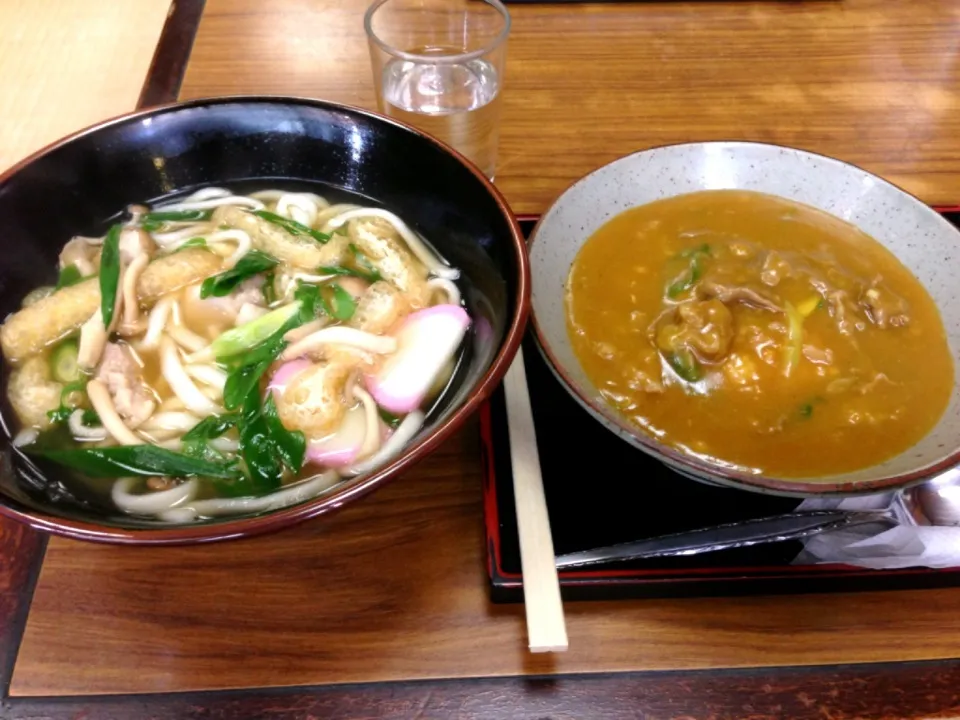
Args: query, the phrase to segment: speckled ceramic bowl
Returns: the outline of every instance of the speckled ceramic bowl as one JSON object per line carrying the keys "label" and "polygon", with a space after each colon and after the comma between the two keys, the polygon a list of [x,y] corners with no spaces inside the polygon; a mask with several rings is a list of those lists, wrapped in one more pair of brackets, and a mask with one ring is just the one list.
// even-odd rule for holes
{"label": "speckled ceramic bowl", "polygon": [[960,383],[956,382],[949,406],[938,424],[915,446],[884,463],[851,473],[807,479],[789,479],[754,475],[723,468],[665,446],[635,426],[602,399],[580,365],[568,340],[563,291],[570,267],[583,243],[605,222],[626,209],[664,198],[709,189],[744,189],[776,195],[817,207],[856,225],[890,249],[927,288],[940,309],[954,357],[955,373],[960,367],[960,289],[956,277],[956,260],[960,254],[960,232],[920,201],[886,181],[852,165],[800,150],[764,144],[737,142],[708,142],[667,146],[639,152],[614,161],[584,177],[563,193],[543,216],[531,237],[532,311],[534,333],[547,362],[565,388],[587,411],[615,434],[687,476],[705,482],[782,495],[864,494],[908,486],[960,463]]}

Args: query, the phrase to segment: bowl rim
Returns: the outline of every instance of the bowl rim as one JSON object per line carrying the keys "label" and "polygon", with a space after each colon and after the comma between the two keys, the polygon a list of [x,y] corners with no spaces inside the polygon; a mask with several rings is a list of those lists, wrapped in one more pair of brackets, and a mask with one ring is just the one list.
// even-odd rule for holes
{"label": "bowl rim", "polygon": [[[554,353],[538,320],[531,293],[530,324],[535,343],[552,373],[572,397],[602,425],[622,439],[668,465],[677,465],[694,474],[702,474],[712,482],[746,491],[796,497],[832,496],[837,497],[863,495],[904,488],[927,480],[960,464],[960,446],[943,459],[924,469],[857,482],[830,482],[811,480],[807,478],[788,479],[757,475],[721,466],[687,454],[663,444],[622,420],[605,404],[596,401],[573,379]],[[660,144],[625,154],[599,166],[570,183],[538,218],[527,242],[533,266],[533,246],[538,238],[544,222],[560,205],[573,189],[614,164],[628,161],[657,151],[710,145],[760,147],[793,152],[822,160],[834,165],[853,169],[891,187],[928,212],[933,213],[939,222],[948,223],[932,207],[894,183],[853,163],[802,148],[751,140],[708,140]]]}
{"label": "bowl rim", "polygon": [[208,543],[258,535],[276,531],[334,511],[386,484],[431,453],[470,418],[499,384],[516,355],[525,332],[530,310],[531,276],[527,246],[516,217],[503,194],[479,168],[454,148],[429,133],[375,111],[343,103],[291,95],[241,94],[170,102],[113,116],[82,128],[49,143],[0,173],[0,187],[32,163],[77,140],[115,126],[191,108],[233,104],[284,105],[304,106],[347,113],[390,125],[413,134],[445,151],[472,173],[495,201],[510,229],[510,247],[516,260],[518,271],[512,299],[514,306],[503,340],[489,367],[477,382],[471,394],[428,435],[409,447],[388,464],[349,487],[323,494],[303,503],[259,515],[209,523],[153,529],[123,528],[63,517],[21,506],[11,506],[9,497],[0,494],[0,515],[48,533],[73,539],[124,545],[178,545]]}

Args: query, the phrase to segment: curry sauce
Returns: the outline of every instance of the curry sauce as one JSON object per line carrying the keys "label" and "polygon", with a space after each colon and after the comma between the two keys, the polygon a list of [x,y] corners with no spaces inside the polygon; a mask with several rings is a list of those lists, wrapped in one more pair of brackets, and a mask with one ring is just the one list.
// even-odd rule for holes
{"label": "curry sauce", "polygon": [[852,225],[812,207],[773,196],[745,191],[715,190],[669,198],[625,211],[605,224],[583,245],[569,273],[566,302],[568,331],[576,356],[604,399],[646,432],[675,448],[741,470],[784,477],[809,477],[853,471],[884,461],[917,443],[936,423],[948,404],[954,377],[952,357],[937,307],[921,283],[881,244]]}

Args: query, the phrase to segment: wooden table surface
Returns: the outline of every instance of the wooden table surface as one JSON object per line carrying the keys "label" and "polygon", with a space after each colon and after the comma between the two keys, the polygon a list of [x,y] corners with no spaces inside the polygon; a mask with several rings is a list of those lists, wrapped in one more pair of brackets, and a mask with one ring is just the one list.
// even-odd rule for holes
{"label": "wooden table surface", "polygon": [[[568,603],[571,649],[561,656],[531,656],[526,652],[522,608],[489,603],[483,566],[481,476],[475,423],[405,478],[332,517],[267,537],[201,548],[127,549],[53,539],[45,540],[18,526],[0,524],[0,674],[5,692],[0,717],[400,717],[455,718],[818,717],[946,717],[959,711],[960,589],[769,597]],[[686,140],[736,138],[780,142],[836,156],[886,176],[934,205],[960,202],[960,6],[947,0],[826,0],[814,1],[513,5],[498,181],[517,213],[538,213],[572,180],[615,157],[643,147]],[[178,0],[148,74],[149,45],[160,33],[159,0],[130,0],[119,31],[65,52],[22,58],[25,77],[41,79],[77,52],[93,67],[116,68],[102,94],[132,106],[147,75],[142,99],[159,103],[175,92],[194,31],[196,38],[180,91],[181,98],[240,93],[295,94],[375,107],[362,23],[362,0]],[[4,97],[23,138],[1,157],[6,164],[47,138],[26,131],[44,123],[60,132],[121,110],[115,101],[93,104],[85,94],[49,88],[30,111]],[[88,38],[100,24],[80,12],[77,0],[64,41]],[[35,36],[68,16],[32,17]],[[118,60],[131,41],[141,44],[135,63]],[[24,97],[34,85],[14,82],[3,80]]]}
{"label": "wooden table surface", "polygon": [[[694,140],[747,139],[792,145],[854,162],[899,184],[931,204],[955,203],[960,197],[960,8],[954,0],[822,0],[810,3],[774,0],[767,2],[658,2],[595,4],[510,5],[513,23],[508,43],[503,122],[497,181],[517,213],[540,213],[571,181],[625,153],[656,145]],[[302,95],[376,108],[362,19],[367,0],[208,0],[181,94],[185,98],[248,92]]]}

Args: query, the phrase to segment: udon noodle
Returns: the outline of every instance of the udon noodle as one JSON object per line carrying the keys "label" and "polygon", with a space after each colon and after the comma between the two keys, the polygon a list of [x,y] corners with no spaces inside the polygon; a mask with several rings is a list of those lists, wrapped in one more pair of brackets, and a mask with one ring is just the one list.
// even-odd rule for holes
{"label": "udon noodle", "polygon": [[210,186],[181,199],[152,206],[133,206],[102,238],[75,237],[62,249],[58,285],[34,290],[0,328],[0,346],[12,368],[7,393],[21,428],[13,441],[26,455],[68,467],[76,477],[110,480],[109,500],[123,513],[171,523],[186,523],[220,516],[264,512],[306,501],[345,480],[383,467],[418,435],[429,407],[449,383],[470,319],[461,302],[458,273],[398,216],[384,209],[330,202],[317,194],[267,189],[246,195]]}

